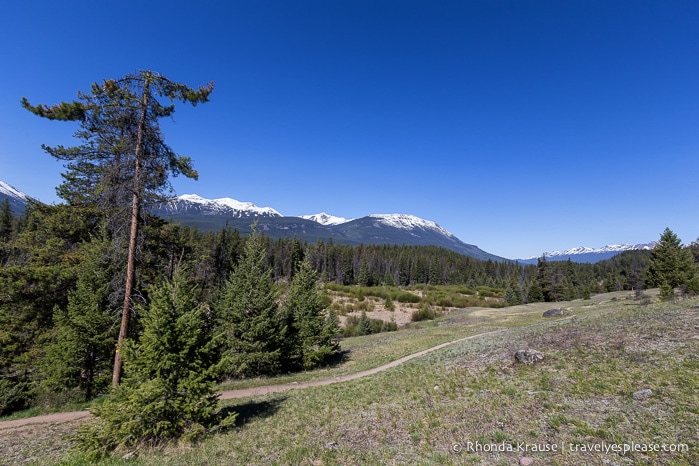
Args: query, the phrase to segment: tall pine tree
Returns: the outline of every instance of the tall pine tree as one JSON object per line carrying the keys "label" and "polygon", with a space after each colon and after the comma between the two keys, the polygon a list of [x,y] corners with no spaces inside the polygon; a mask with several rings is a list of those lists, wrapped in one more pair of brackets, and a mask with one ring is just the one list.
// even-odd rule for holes
{"label": "tall pine tree", "polygon": [[[93,84],[89,93],[79,92],[77,101],[60,103],[52,106],[40,105],[34,106],[24,97],[21,102],[24,108],[39,116],[53,120],[78,121],[81,127],[74,135],[85,142],[77,147],[56,147],[42,146],[47,153],[60,160],[66,161],[65,181],[56,191],[71,204],[96,204],[108,212],[108,217],[116,224],[113,231],[129,231],[124,303],[111,384],[118,385],[121,373],[121,349],[128,330],[134,286],[137,243],[142,206],[150,197],[161,193],[169,185],[167,176],[180,174],[196,179],[198,175],[192,166],[191,159],[177,154],[165,144],[158,120],[173,115],[175,108],[173,102],[177,100],[194,105],[206,102],[213,89],[213,83],[195,89],[172,81],[153,71],[141,71],[116,80],[112,79]],[[124,207],[131,211],[125,218]]]}

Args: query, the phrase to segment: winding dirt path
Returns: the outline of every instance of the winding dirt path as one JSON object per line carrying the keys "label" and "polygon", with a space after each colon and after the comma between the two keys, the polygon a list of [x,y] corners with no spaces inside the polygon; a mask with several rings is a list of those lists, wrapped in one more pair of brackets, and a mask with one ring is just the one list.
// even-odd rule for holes
{"label": "winding dirt path", "polygon": [[[402,364],[408,361],[451,345],[468,340],[503,332],[506,330],[496,330],[466,337],[437,345],[401,358],[378,367],[351,374],[320,380],[305,382],[297,382],[285,384],[224,391],[220,396],[221,400],[243,398],[304,388],[321,386],[353,380],[374,374]],[[52,424],[63,423],[89,417],[89,411],[77,411],[75,412],[65,412],[0,422],[0,433],[6,433],[13,430],[21,430],[26,427],[44,424]]]}

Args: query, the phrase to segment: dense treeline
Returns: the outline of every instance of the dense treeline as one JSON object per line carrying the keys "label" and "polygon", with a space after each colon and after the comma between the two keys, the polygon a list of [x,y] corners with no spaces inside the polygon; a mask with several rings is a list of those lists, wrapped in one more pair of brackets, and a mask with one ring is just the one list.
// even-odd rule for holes
{"label": "dense treeline", "polygon": [[[380,245],[348,246],[329,241],[306,244],[294,238],[272,240],[258,233],[246,239],[236,231],[202,232],[145,216],[142,227],[144,234],[139,241],[139,264],[135,290],[137,304],[129,331],[135,341],[143,331],[143,316],[151,302],[151,294],[179,272],[189,287],[188,299],[200,304],[206,324],[226,335],[215,350],[229,356],[221,366],[222,373],[234,377],[269,374],[314,367],[336,354],[337,318],[327,313],[327,303],[319,299],[318,280],[345,286],[462,285],[466,288],[487,287],[502,290],[504,304],[569,300],[607,291],[640,289],[661,284],[648,275],[651,254],[646,251],[630,251],[593,265],[541,260],[535,265],[476,260],[438,247]],[[0,204],[0,414],[38,403],[90,399],[107,390],[124,291],[123,238],[109,233],[104,216],[91,207],[31,204],[21,216],[12,215],[6,203]],[[688,249],[698,258],[696,243]]]}

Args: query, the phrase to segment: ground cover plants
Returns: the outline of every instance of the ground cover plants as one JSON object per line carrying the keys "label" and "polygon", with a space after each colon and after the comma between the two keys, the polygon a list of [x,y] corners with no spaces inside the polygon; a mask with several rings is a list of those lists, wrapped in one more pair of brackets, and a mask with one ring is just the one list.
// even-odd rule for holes
{"label": "ground cover plants", "polygon": [[[591,300],[558,303],[565,315],[551,320],[540,317],[547,307],[544,303],[500,309],[479,308],[451,314],[404,331],[353,338],[343,342],[352,359],[322,371],[327,376],[373,364],[436,342],[499,329],[497,334],[465,340],[369,377],[343,383],[225,402],[228,407],[239,413],[236,428],[195,445],[182,445],[142,452],[128,464],[517,464],[522,457],[532,458],[536,464],[699,464],[699,356],[699,299],[672,303],[647,302],[627,292],[593,296]],[[79,464],[82,458],[68,451],[60,433],[76,428],[71,426],[55,427],[51,443],[27,431],[21,436],[0,432],[15,462]],[[590,451],[594,445],[664,445],[677,451],[635,451],[626,453]],[[534,365],[515,364],[512,355],[519,348],[534,348],[546,354],[544,360]],[[490,444],[506,450],[523,444],[530,451],[494,451]],[[650,397],[636,399],[633,394],[649,388]],[[123,464],[125,459],[109,459],[105,464]],[[489,451],[471,451],[475,445],[485,445]]]}

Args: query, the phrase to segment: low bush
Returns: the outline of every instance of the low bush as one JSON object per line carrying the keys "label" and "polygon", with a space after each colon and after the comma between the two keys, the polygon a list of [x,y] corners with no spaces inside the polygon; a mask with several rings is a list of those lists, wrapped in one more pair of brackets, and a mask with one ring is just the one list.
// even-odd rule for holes
{"label": "low bush", "polygon": [[433,307],[424,303],[421,303],[417,310],[411,314],[411,321],[416,322],[428,320],[432,320],[441,315],[441,312],[435,311]]}
{"label": "low bush", "polygon": [[362,312],[361,316],[348,316],[344,327],[341,334],[345,337],[351,337],[391,331],[396,331],[398,328],[394,319],[389,322],[378,319],[369,318],[366,314],[366,312]]}

